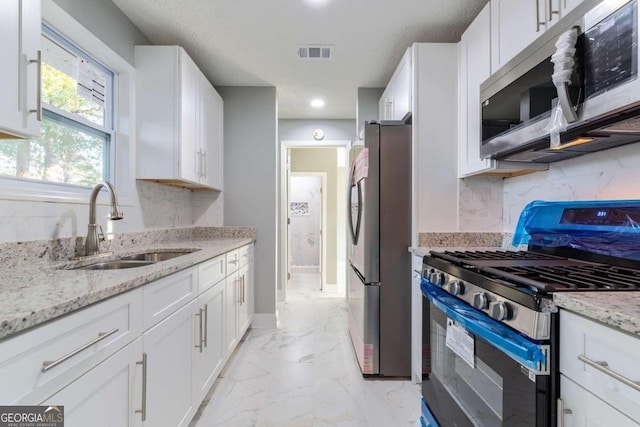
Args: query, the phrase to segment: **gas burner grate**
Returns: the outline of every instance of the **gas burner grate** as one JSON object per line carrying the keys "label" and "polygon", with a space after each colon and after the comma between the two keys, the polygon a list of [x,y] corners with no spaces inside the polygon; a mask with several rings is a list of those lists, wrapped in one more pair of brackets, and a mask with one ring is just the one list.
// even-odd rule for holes
{"label": "gas burner grate", "polygon": [[510,275],[538,282],[543,285],[545,291],[568,291],[573,290],[578,291],[601,290],[640,290],[640,271],[636,270],[610,266],[598,265],[587,265],[585,266],[547,267],[498,267],[494,269]]}
{"label": "gas burner grate", "polygon": [[441,257],[448,259],[452,257],[461,260],[523,260],[553,260],[562,259],[564,258],[551,255],[525,251],[446,251],[444,252],[432,252],[433,257]]}
{"label": "gas burner grate", "polygon": [[623,267],[600,262],[589,262],[560,256],[528,251],[447,251],[443,252],[431,252],[431,257],[441,259],[471,272],[496,280],[505,285],[515,288],[526,288],[535,292],[596,291],[640,290],[640,269]]}

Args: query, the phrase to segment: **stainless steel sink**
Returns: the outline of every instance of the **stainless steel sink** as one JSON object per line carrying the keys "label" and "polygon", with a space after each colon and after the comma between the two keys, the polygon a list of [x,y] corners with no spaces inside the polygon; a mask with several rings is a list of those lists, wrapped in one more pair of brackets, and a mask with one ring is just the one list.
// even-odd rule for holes
{"label": "stainless steel sink", "polygon": [[155,262],[162,261],[174,258],[194,252],[194,250],[182,250],[178,251],[159,251],[149,252],[127,256],[121,257],[118,259],[125,260],[131,260],[150,261]]}
{"label": "stainless steel sink", "polygon": [[114,260],[98,262],[79,267],[71,268],[69,269],[78,270],[103,270],[126,269],[144,266],[171,259],[197,251],[199,249],[175,249],[177,250],[155,251],[146,252],[127,256],[118,257]]}
{"label": "stainless steel sink", "polygon": [[102,270],[125,269],[139,267],[153,264],[156,261],[132,260],[115,260],[111,261],[108,261],[90,264],[85,266],[73,268],[75,270]]}

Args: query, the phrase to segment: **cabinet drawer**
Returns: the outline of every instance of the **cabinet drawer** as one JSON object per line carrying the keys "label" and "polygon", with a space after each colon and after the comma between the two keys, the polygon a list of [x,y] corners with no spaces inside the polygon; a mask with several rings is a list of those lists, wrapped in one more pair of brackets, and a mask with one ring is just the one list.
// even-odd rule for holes
{"label": "cabinet drawer", "polygon": [[253,244],[249,244],[242,247],[238,249],[239,265],[239,267],[249,264],[253,259],[253,250],[254,246]]}
{"label": "cabinet drawer", "polygon": [[202,263],[198,266],[199,286],[198,293],[201,294],[210,288],[221,280],[225,278],[226,274],[225,270],[226,266],[226,259],[224,254]]}
{"label": "cabinet drawer", "polygon": [[0,342],[0,404],[36,404],[122,348],[142,333],[142,289],[136,289],[86,308],[19,335]]}
{"label": "cabinet drawer", "polygon": [[226,274],[228,275],[238,270],[240,264],[239,249],[235,249],[237,250],[230,251],[226,253]]}
{"label": "cabinet drawer", "polygon": [[[640,339],[562,309],[560,315],[560,372],[635,421],[640,423],[640,391],[620,380],[615,378],[616,374],[635,382],[640,386]],[[588,361],[594,361],[600,368],[589,365]]]}
{"label": "cabinet drawer", "polygon": [[181,271],[148,284],[143,287],[143,324],[144,330],[148,329],[180,308],[192,300],[197,296],[198,280],[197,281],[198,269],[195,267]]}
{"label": "cabinet drawer", "polygon": [[640,427],[640,425],[629,419],[626,415],[615,409],[592,394],[563,375],[561,375],[561,380],[560,385],[565,412],[561,415],[564,418],[558,422],[558,426],[604,426],[627,427]]}

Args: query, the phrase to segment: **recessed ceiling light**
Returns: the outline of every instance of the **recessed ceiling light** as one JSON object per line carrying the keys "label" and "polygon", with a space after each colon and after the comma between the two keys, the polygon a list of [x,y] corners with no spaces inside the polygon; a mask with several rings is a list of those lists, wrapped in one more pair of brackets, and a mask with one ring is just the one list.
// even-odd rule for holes
{"label": "recessed ceiling light", "polygon": [[323,100],[319,99],[315,99],[311,101],[310,105],[315,108],[322,108],[325,104],[325,102]]}

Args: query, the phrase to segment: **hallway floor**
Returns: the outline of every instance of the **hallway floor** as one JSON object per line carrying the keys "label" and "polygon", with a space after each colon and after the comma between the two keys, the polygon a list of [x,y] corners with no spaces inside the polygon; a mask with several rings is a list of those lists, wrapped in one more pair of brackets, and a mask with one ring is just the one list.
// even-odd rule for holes
{"label": "hallway floor", "polygon": [[250,329],[207,396],[190,427],[211,427],[215,426],[234,427],[328,427],[332,426],[371,427],[419,426],[420,412],[420,387],[407,380],[381,380],[363,379],[349,338],[347,305],[343,298],[320,292],[318,274],[299,273],[292,275],[287,301],[278,304],[279,324],[278,330]]}

